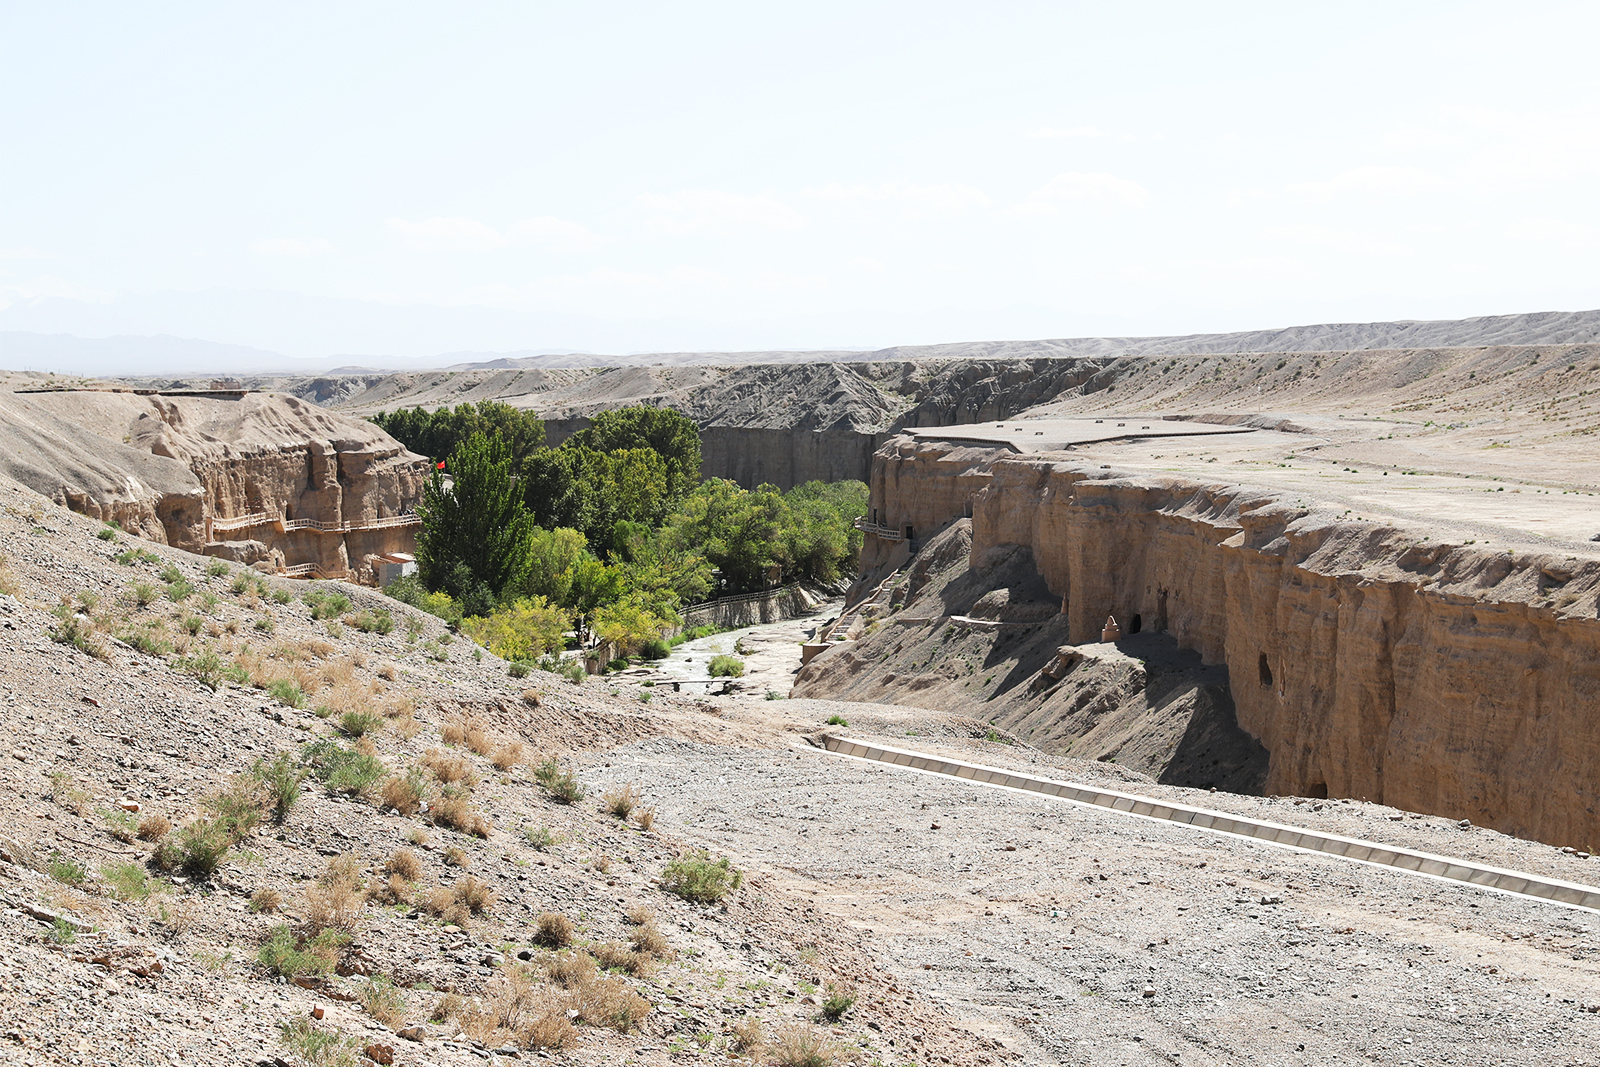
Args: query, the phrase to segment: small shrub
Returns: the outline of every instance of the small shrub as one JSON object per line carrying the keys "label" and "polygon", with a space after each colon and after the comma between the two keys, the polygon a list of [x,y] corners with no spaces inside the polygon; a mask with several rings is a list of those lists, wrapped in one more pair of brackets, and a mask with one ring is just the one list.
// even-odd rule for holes
{"label": "small shrub", "polygon": [[606,665],[606,669],[609,673],[624,670],[631,665],[629,659],[625,657],[621,657],[610,660]]}
{"label": "small shrub", "polygon": [[205,621],[198,616],[192,615],[184,618],[181,623],[181,628],[191,636],[197,636],[205,625]]}
{"label": "small shrub", "polygon": [[57,771],[50,774],[51,790],[51,798],[58,805],[81,816],[87,807],[89,797],[87,792],[77,784],[76,780],[69,774],[63,771]]}
{"label": "small shrub", "polygon": [[733,656],[725,654],[720,654],[713,657],[708,664],[708,672],[711,677],[743,677],[745,666],[743,662]]}
{"label": "small shrub", "polygon": [[101,809],[100,814],[106,825],[107,831],[116,839],[123,842],[132,842],[137,835],[138,821],[134,814],[119,808]]}
{"label": "small shrub", "polygon": [[637,994],[625,980],[619,977],[597,977],[578,987],[573,994],[574,1005],[583,1021],[591,1025],[606,1027],[625,1033],[650,1012],[649,1002]]}
{"label": "small shrub", "polygon": [[301,708],[305,702],[305,696],[300,687],[293,681],[286,679],[279,679],[271,682],[266,686],[266,691],[282,704],[292,708]]}
{"label": "small shrub", "polygon": [[537,828],[530,826],[524,828],[524,837],[528,844],[536,850],[546,851],[558,842],[556,837],[547,825],[541,825]]}
{"label": "small shrub", "polygon": [[542,694],[536,690],[532,689],[525,689],[521,695],[522,702],[528,707],[537,709],[541,706],[542,698]]}
{"label": "small shrub", "polygon": [[220,560],[212,560],[205,568],[206,575],[212,578],[226,576],[229,572],[227,564]]}
{"label": "small shrub", "polygon": [[116,540],[117,530],[108,525],[96,532],[95,536],[104,541],[111,541]]}
{"label": "small shrub", "polygon": [[254,629],[259,632],[266,633],[272,633],[276,625],[270,617],[262,617],[254,621]]}
{"label": "small shrub", "polygon": [[488,734],[480,727],[475,725],[467,727],[464,737],[464,742],[469,749],[480,756],[489,756],[494,749],[494,745]]}
{"label": "small shrub", "polygon": [[289,813],[300,797],[300,786],[307,773],[289,753],[279,753],[269,762],[257,759],[249,773],[266,787],[274,820],[280,825],[286,821]]}
{"label": "small shrub", "polygon": [[541,787],[554,799],[561,803],[570,805],[581,801],[586,795],[586,790],[569,771],[562,770],[554,757],[550,757],[536,769],[536,778]]}
{"label": "small shrub", "polygon": [[732,866],[725,856],[713,862],[707,852],[700,850],[671,861],[663,871],[662,888],[686,900],[703,903],[720,901],[742,886],[743,873]]}
{"label": "small shrub", "polygon": [[181,829],[177,835],[164,837],[152,856],[152,862],[159,868],[165,870],[181,870],[189,876],[202,879],[209,878],[224,861],[231,844],[227,833],[212,820],[195,820]]}
{"label": "small shrub", "polygon": [[385,977],[378,975],[370,978],[358,989],[357,998],[363,1008],[373,1019],[392,1029],[397,1029],[405,1022],[406,1006],[403,996]]}
{"label": "small shrub", "polygon": [[386,609],[366,610],[356,614],[347,616],[343,619],[345,624],[368,634],[374,633],[386,635],[394,630],[395,624],[392,614]]}
{"label": "small shrub", "polygon": [[648,832],[652,830],[656,812],[655,805],[645,808],[641,808],[633,814],[634,821],[641,831]]}
{"label": "small shrub", "polygon": [[639,647],[638,655],[641,660],[654,661],[664,659],[670,655],[671,647],[668,642],[658,636],[645,640]]}
{"label": "small shrub", "polygon": [[640,794],[636,785],[630,783],[624,787],[607,792],[603,797],[602,810],[626,822],[638,805]]}
{"label": "small shrub", "polygon": [[[210,648],[192,656],[175,659],[171,664],[174,669],[192,677],[212,690],[217,690],[225,679],[225,664],[217,653]],[[198,618],[191,617],[186,623],[186,629],[188,622],[201,623]]]}
{"label": "small shrub", "polygon": [[258,960],[270,973],[290,979],[302,975],[331,974],[337,964],[342,946],[348,942],[348,938],[334,930],[324,930],[309,938],[298,937],[290,926],[280,925],[271,930],[258,954]]}
{"label": "small shrub", "polygon": [[311,773],[324,783],[329,792],[351,795],[363,794],[387,775],[387,769],[376,756],[345,748],[330,739],[308,744],[302,751],[302,761],[311,768]]}
{"label": "small shrub", "polygon": [[495,751],[491,759],[492,765],[498,770],[505,772],[510,770],[522,761],[523,747],[520,742],[513,741],[503,745]]}
{"label": "small shrub", "polygon": [[768,689],[765,694],[765,699],[771,701],[784,699],[784,696],[777,691]]}
{"label": "small shrub", "polygon": [[160,841],[170,832],[171,826],[170,820],[160,815],[149,815],[139,821],[137,832],[137,837],[142,840],[153,842]]}
{"label": "small shrub", "polygon": [[82,865],[55,850],[46,863],[47,872],[51,878],[63,884],[75,887],[81,886],[87,878],[88,872]]}
{"label": "small shrub", "polygon": [[349,934],[357,924],[365,899],[360,880],[361,876],[359,864],[352,856],[333,857],[316,884],[307,889],[305,895],[305,913],[307,926],[315,932],[334,930]]}
{"label": "small shrub", "polygon": [[848,721],[838,714],[833,714],[825,722],[827,725],[848,726]]}
{"label": "small shrub", "polygon": [[321,1026],[308,1019],[297,1019],[279,1023],[280,1039],[291,1053],[315,1067],[355,1067],[361,1047],[360,1042],[343,1034],[334,1028]]}
{"label": "small shrub", "polygon": [[469,1004],[460,994],[446,992],[437,1002],[429,1017],[429,1022],[440,1023],[445,1023],[459,1018]]}
{"label": "small shrub", "polygon": [[828,982],[827,991],[821,1005],[823,1018],[832,1024],[842,1018],[853,1006],[857,998],[856,991],[852,985]]}
{"label": "small shrub", "polygon": [[351,710],[343,713],[339,720],[339,728],[346,736],[357,737],[382,730],[385,720],[381,714],[364,710]]}
{"label": "small shrub", "polygon": [[188,580],[181,578],[176,581],[169,582],[165,588],[165,595],[175,603],[181,603],[193,595],[195,588]]}
{"label": "small shrub", "polygon": [[547,912],[540,915],[536,921],[536,929],[532,939],[535,944],[548,948],[559,949],[571,944],[573,933],[573,924],[568,917],[561,913]]}
{"label": "small shrub", "polygon": [[470,866],[470,856],[459,847],[451,845],[447,848],[443,857],[443,861],[446,865],[464,868]]}
{"label": "small shrub", "polygon": [[54,919],[46,932],[46,937],[54,943],[64,945],[76,942],[77,928],[72,923],[65,919],[59,917]]}
{"label": "small shrub", "polygon": [[281,605],[288,604],[292,599],[292,594],[286,590],[282,589],[276,589],[270,595],[270,599],[275,603]]}
{"label": "small shrub", "polygon": [[530,672],[530,666],[525,662],[517,661],[508,664],[507,671],[509,677],[516,679],[526,678]]}
{"label": "small shrub", "polygon": [[324,590],[312,590],[303,594],[301,598],[311,609],[311,619],[316,620],[335,619],[350,610],[351,603],[348,597],[342,593]]}
{"label": "small shrub", "polygon": [[466,734],[466,726],[459,722],[453,721],[442,724],[440,728],[441,739],[448,745],[455,745],[463,742]]}

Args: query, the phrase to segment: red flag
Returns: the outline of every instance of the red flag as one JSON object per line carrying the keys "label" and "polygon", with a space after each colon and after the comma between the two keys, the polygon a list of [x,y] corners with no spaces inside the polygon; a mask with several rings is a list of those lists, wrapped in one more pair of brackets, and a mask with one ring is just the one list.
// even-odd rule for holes
{"label": "red flag", "polygon": [[445,469],[446,464],[445,461],[439,461],[436,466],[436,469],[441,470]]}

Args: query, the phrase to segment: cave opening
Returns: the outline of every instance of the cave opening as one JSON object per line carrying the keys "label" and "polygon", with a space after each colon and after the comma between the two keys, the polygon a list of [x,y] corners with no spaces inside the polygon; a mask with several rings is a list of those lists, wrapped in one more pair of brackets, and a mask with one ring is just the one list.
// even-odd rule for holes
{"label": "cave opening", "polygon": [[1142,627],[1142,614],[1136,613],[1131,616],[1128,629],[1129,636],[1140,633]]}
{"label": "cave opening", "polygon": [[1317,782],[1308,786],[1305,792],[1305,796],[1314,799],[1328,799],[1329,794],[1327,785],[1323,782]]}
{"label": "cave opening", "polygon": [[1266,653],[1260,653],[1258,661],[1258,671],[1260,684],[1265,687],[1270,687],[1273,683],[1273,676]]}

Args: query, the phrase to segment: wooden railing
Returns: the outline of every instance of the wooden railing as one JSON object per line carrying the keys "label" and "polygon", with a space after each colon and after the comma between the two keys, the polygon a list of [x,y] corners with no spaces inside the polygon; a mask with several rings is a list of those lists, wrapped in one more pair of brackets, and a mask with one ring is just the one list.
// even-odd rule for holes
{"label": "wooden railing", "polygon": [[907,540],[903,528],[885,526],[870,522],[865,519],[856,519],[853,524],[856,529],[872,534],[880,539],[895,542],[901,542]]}

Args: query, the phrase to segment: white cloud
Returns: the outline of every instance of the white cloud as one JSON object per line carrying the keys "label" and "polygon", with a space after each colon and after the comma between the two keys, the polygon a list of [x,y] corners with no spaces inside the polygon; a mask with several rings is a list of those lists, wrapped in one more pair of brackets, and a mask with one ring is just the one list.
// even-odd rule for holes
{"label": "white cloud", "polygon": [[916,185],[901,183],[888,183],[876,185],[846,185],[831,182],[828,186],[805,191],[807,197],[844,202],[866,202],[895,207],[908,216],[920,218],[950,214],[973,208],[988,206],[992,201],[984,192],[971,186],[950,184]]}
{"label": "white cloud", "polygon": [[436,217],[420,221],[412,221],[400,218],[386,219],[386,225],[404,238],[407,244],[415,248],[431,250],[482,251],[502,247],[508,243],[507,239],[495,229],[479,221],[462,217]]}
{"label": "white cloud", "polygon": [[1416,195],[1437,190],[1444,184],[1437,176],[1416,167],[1397,167],[1367,166],[1347,170],[1326,181],[1291,184],[1287,190],[1293,195],[1316,201],[1325,201],[1352,194],[1397,195]]}
{"label": "white cloud", "polygon": [[1390,240],[1381,235],[1356,230],[1340,229],[1312,224],[1296,224],[1268,228],[1263,234],[1268,237],[1368,255],[1413,256],[1416,250],[1410,246]]}
{"label": "white cloud", "polygon": [[1531,217],[1517,220],[1509,225],[1504,232],[1506,237],[1512,240],[1530,243],[1559,245],[1576,248],[1590,247],[1593,242],[1594,231],[1590,226],[1568,219],[1556,219]]}
{"label": "white cloud", "polygon": [[253,251],[263,255],[302,258],[325,254],[334,251],[334,244],[322,238],[277,238],[258,241],[250,246]]}
{"label": "white cloud", "polygon": [[392,218],[385,221],[388,228],[401,236],[413,248],[435,251],[481,252],[517,246],[539,246],[552,251],[586,251],[605,243],[605,239],[580,224],[548,216],[539,216],[518,221],[502,232],[480,221],[462,217],[436,217],[420,221]]}
{"label": "white cloud", "polygon": [[1098,203],[1134,208],[1143,206],[1151,199],[1148,190],[1136,182],[1103,172],[1066,172],[1057,175],[1043,186],[1029,194],[1025,200],[1016,206],[1015,211],[1030,214],[1057,214],[1066,206],[1079,203]]}
{"label": "white cloud", "polygon": [[1036,139],[1086,138],[1098,138],[1112,136],[1093,125],[1064,128],[1042,127],[1028,132],[1026,136]]}
{"label": "white cloud", "polygon": [[668,194],[645,194],[638,197],[638,203],[651,213],[648,224],[651,229],[665,234],[684,234],[700,231],[730,232],[750,229],[795,230],[803,226],[804,220],[796,210],[782,201],[766,196],[750,196],[709,189],[690,189]]}
{"label": "white cloud", "polygon": [[0,260],[19,260],[48,259],[57,258],[51,254],[35,248],[25,246],[11,249],[0,248]]}
{"label": "white cloud", "polygon": [[605,244],[607,240],[580,224],[548,216],[540,216],[516,222],[507,232],[507,237],[513,243],[538,245],[554,251],[587,251]]}

